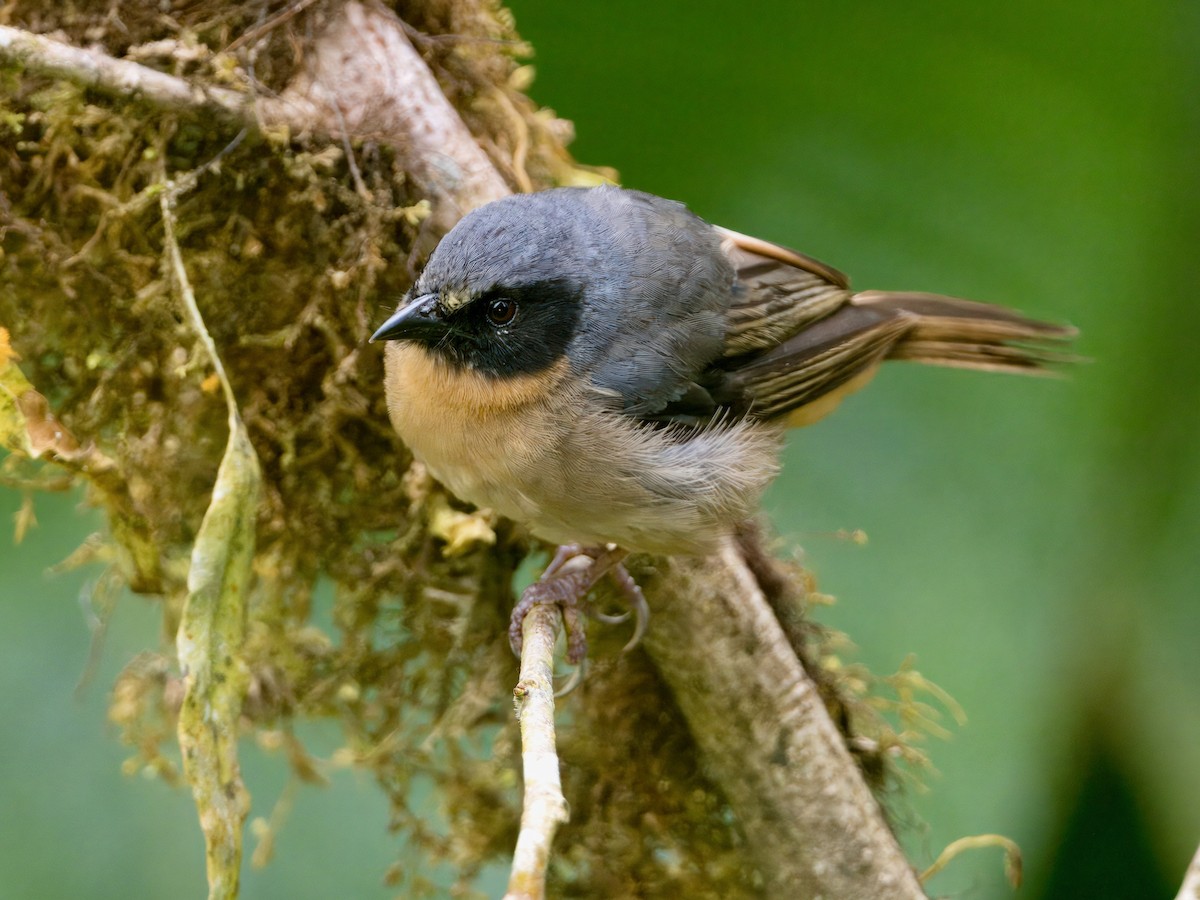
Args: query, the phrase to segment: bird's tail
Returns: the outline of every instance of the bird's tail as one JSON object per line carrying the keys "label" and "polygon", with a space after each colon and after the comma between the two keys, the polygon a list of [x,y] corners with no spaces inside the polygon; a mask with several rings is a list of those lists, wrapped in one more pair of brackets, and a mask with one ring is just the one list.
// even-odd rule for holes
{"label": "bird's tail", "polygon": [[810,424],[826,416],[847,396],[867,384],[883,360],[894,359],[978,370],[1028,374],[1054,374],[1062,364],[1078,360],[1065,349],[1076,329],[1028,318],[1001,307],[926,293],[869,291],[847,296],[838,309],[770,349],[735,368],[727,377],[730,394],[749,398],[751,414],[764,419],[782,419],[792,427]]}
{"label": "bird's tail", "polygon": [[885,358],[914,361],[929,364],[980,370],[1032,374],[1053,374],[1058,365],[1078,360],[1064,348],[1077,332],[1075,328],[1028,318],[1001,307],[932,294],[911,292],[865,291],[852,296],[850,307],[880,313],[885,318],[899,317],[910,323],[889,347]]}

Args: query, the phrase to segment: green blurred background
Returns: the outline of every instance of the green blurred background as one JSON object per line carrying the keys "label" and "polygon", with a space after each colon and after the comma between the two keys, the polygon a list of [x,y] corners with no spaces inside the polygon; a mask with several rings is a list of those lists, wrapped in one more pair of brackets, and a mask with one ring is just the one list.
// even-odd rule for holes
{"label": "green blurred background", "polygon": [[[929,749],[940,774],[891,799],[914,862],[923,865],[960,835],[1000,831],[1020,842],[1028,866],[1024,897],[1152,898],[1172,896],[1200,833],[1200,458],[1200,308],[1194,255],[1200,245],[1200,4],[1162,0],[1081,4],[918,2],[724,4],[614,0],[571,4],[515,2],[520,31],[537,47],[535,97],[576,122],[578,158],[619,168],[625,184],[683,200],[708,219],[805,250],[849,272],[860,287],[921,289],[1005,303],[1082,328],[1081,351],[1094,360],[1063,381],[1009,378],[895,365],[827,421],[791,437],[784,473],[767,500],[775,525],[839,600],[821,618],[856,639],[860,658],[878,672],[893,671],[908,654],[967,709],[969,723]],[[0,541],[0,670],[4,723],[0,751],[0,897],[176,897],[183,871],[202,884],[202,843],[186,792],[119,774],[123,753],[105,723],[106,694],[120,665],[159,639],[153,608],[137,598],[120,602],[98,671],[76,692],[89,652],[88,612],[77,600],[86,575],[43,576],[97,524],[65,497],[38,501],[39,526],[19,548]],[[343,772],[328,790],[300,790],[271,867],[246,873],[246,898],[388,896],[380,877],[398,850],[386,834],[386,806],[367,781]],[[1008,898],[996,850],[963,856],[929,886],[934,895]],[[246,747],[255,815],[267,815],[283,787],[283,762]],[[867,531],[865,548],[829,535],[843,527]],[[16,512],[20,497],[2,492],[0,517]]]}

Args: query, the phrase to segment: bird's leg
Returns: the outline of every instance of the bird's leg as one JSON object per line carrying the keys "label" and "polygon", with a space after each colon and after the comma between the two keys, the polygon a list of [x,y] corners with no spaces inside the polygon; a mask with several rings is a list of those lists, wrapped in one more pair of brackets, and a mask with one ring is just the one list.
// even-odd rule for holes
{"label": "bird's leg", "polygon": [[545,580],[555,575],[565,564],[578,557],[586,557],[593,560],[600,551],[595,549],[590,552],[585,551],[582,545],[577,543],[559,545],[553,557],[538,580]]}
{"label": "bird's leg", "polygon": [[[586,655],[586,637],[583,619],[583,601],[589,591],[607,574],[620,565],[628,551],[612,546],[603,550],[585,549],[568,545],[560,548],[539,581],[527,587],[513,610],[509,631],[510,645],[519,657],[523,640],[522,626],[524,618],[534,606],[550,603],[559,606],[562,612],[567,639],[567,661],[577,665]],[[591,559],[586,568],[577,568],[571,564],[580,559]],[[625,593],[624,583],[618,580],[618,584]],[[632,579],[625,572],[624,577],[632,584]],[[639,625],[644,614],[639,612]]]}

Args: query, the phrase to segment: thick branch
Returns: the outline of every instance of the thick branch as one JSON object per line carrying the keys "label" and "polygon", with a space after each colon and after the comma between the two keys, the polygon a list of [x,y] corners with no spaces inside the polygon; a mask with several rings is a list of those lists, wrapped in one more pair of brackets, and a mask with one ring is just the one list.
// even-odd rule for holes
{"label": "thick branch", "polygon": [[717,557],[701,561],[672,561],[653,587],[653,614],[645,645],[674,694],[705,759],[710,776],[724,790],[739,819],[771,896],[879,900],[925,896],[811,681],[803,669],[735,544],[728,540]]}
{"label": "thick branch", "polygon": [[301,123],[325,133],[378,140],[395,148],[404,161],[405,169],[433,201],[435,231],[444,232],[469,210],[510,193],[509,188],[446,98],[432,74],[409,40],[400,21],[387,10],[354,2],[345,5],[342,16],[330,24],[306,56],[304,69],[268,114],[282,115],[289,124]]}

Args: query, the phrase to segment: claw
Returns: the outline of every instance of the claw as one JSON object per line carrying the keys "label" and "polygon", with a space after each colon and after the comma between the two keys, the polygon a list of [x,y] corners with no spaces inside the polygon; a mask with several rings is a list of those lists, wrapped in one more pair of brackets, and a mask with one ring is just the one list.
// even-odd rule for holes
{"label": "claw", "polygon": [[577,688],[582,682],[585,676],[588,663],[585,658],[573,669],[569,677],[562,687],[555,691],[554,696],[556,699],[561,698],[569,694]]}
{"label": "claw", "polygon": [[622,563],[618,562],[611,570],[609,574],[618,587],[630,608],[621,618],[627,618],[630,612],[635,616],[634,632],[622,651],[628,652],[638,646],[647,631],[650,614],[649,607],[640,587]]}
{"label": "claw", "polygon": [[630,619],[631,613],[628,611],[618,614],[609,614],[594,610],[589,611],[589,616],[594,619],[605,624],[614,625],[622,624]]}
{"label": "claw", "polygon": [[579,651],[581,642],[585,653],[586,645],[583,633],[580,601],[590,588],[587,577],[590,572],[575,572],[568,574],[559,574],[539,581],[527,587],[513,610],[510,622],[509,632],[510,646],[519,658],[523,642],[523,621],[528,612],[536,606],[546,604],[558,605],[562,611],[568,636],[568,660],[571,660],[572,654]]}
{"label": "claw", "polygon": [[553,557],[543,572],[539,580],[545,580],[553,576],[568,562],[578,557],[585,555],[592,559],[591,554],[585,554],[584,548],[579,543],[563,544],[557,548]]}

